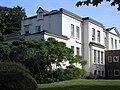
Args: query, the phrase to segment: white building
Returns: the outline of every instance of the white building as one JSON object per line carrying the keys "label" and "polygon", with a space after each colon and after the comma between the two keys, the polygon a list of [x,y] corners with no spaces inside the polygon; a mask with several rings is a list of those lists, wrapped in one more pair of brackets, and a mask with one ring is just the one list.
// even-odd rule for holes
{"label": "white building", "polygon": [[105,50],[115,49],[119,49],[119,34],[116,28],[112,28],[106,29],[105,28],[101,23],[95,20],[88,17],[84,18],[81,18],[81,17],[62,8],[58,10],[47,11],[41,8],[41,7],[36,11],[37,15],[35,16],[24,18],[22,21],[22,26],[21,35],[31,39],[36,38],[42,38],[46,39],[50,37],[52,37],[59,41],[62,41],[66,43],[67,47],[71,48],[74,52],[74,55],[78,55],[82,56],[86,61],[87,59],[87,64],[84,68],[87,72],[88,74],[93,73],[91,74],[97,75],[104,76],[105,72],[105,68],[104,64],[105,64],[104,54]]}

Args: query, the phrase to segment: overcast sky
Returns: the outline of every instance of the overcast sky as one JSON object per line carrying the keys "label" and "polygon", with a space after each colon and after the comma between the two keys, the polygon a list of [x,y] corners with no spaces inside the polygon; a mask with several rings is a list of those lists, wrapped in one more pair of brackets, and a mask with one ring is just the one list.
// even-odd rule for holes
{"label": "overcast sky", "polygon": [[18,5],[24,8],[25,8],[25,9],[27,16],[31,16],[36,15],[36,10],[40,7],[49,11],[56,9],[63,8],[72,12],[82,17],[90,17],[102,23],[103,23],[103,25],[107,28],[113,27],[113,26],[117,28],[120,33],[120,11],[117,11],[117,7],[112,7],[111,8],[110,3],[106,3],[106,2],[103,3],[97,7],[89,6],[90,7],[86,6],[76,7],[75,5],[78,0],[0,0],[0,6],[4,6],[9,7],[17,6]]}

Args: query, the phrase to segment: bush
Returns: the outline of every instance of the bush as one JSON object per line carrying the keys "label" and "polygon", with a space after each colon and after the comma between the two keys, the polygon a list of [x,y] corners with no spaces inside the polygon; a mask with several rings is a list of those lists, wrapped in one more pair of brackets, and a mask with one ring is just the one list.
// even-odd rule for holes
{"label": "bush", "polygon": [[36,82],[29,73],[29,72],[25,67],[20,64],[19,64],[12,62],[0,62],[0,89],[3,90],[36,90],[37,86],[37,83]]}

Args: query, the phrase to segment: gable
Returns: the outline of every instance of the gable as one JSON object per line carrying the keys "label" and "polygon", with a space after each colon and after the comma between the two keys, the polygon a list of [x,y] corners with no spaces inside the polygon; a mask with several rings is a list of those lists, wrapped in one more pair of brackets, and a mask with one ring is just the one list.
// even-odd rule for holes
{"label": "gable", "polygon": [[39,8],[36,12],[36,13],[43,12],[45,11],[40,7]]}
{"label": "gable", "polygon": [[116,35],[119,35],[119,33],[115,27],[113,28],[109,31],[109,32]]}

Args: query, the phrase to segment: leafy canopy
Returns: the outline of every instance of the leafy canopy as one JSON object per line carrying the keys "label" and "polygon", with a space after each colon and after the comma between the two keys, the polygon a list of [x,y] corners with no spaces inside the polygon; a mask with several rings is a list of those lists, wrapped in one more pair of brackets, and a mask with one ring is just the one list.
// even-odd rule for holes
{"label": "leafy canopy", "polygon": [[85,1],[81,0],[77,2],[76,5],[76,6],[80,7],[79,6],[85,5],[89,6],[90,4],[97,7],[97,6],[103,2],[103,1],[110,2],[111,6],[118,6],[117,10],[120,11],[120,0],[83,0]]}

